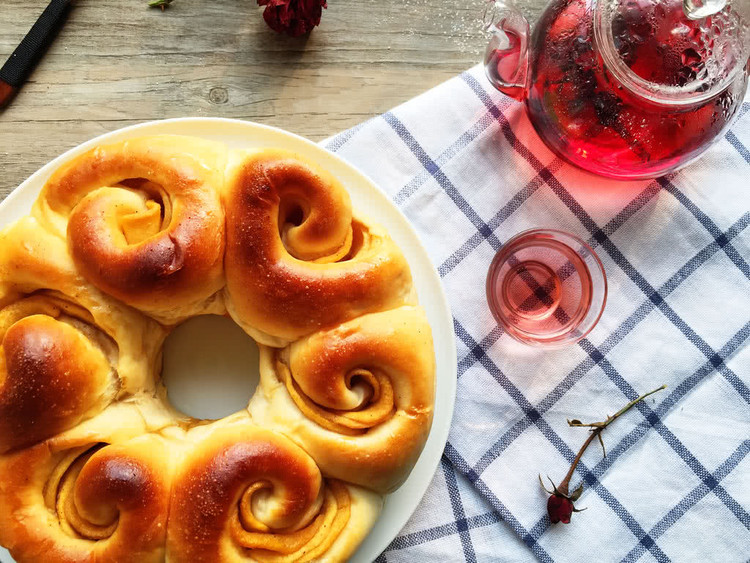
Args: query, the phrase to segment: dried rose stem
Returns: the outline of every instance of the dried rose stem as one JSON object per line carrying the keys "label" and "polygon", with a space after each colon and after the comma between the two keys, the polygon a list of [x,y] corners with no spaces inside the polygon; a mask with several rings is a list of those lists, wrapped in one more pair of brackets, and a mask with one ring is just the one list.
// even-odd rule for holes
{"label": "dried rose stem", "polygon": [[594,430],[583,444],[575,458],[568,472],[565,477],[556,488],[563,494],[567,496],[569,493],[569,483],[580,460],[583,454],[589,445],[593,440],[603,429],[599,428]]}
{"label": "dried rose stem", "polygon": [[564,495],[568,495],[569,483],[580,460],[590,443],[597,437],[601,440],[600,435],[605,428],[615,420],[630,409],[636,404],[650,395],[666,388],[665,384],[640,396],[623,407],[612,416],[607,416],[606,420],[602,422],[588,423],[582,423],[576,420],[572,421],[567,421],[569,425],[575,427],[592,427],[590,435],[581,447],[564,479],[560,483],[556,488]]}

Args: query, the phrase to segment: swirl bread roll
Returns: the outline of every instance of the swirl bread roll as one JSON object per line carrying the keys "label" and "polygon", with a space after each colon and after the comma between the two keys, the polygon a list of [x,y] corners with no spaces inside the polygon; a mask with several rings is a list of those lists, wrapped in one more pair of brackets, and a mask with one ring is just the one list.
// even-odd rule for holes
{"label": "swirl bread roll", "polygon": [[165,556],[166,527],[173,469],[170,442],[155,434],[139,435],[150,430],[140,409],[131,406],[115,408],[116,413],[100,415],[95,422],[15,453],[0,457],[0,544],[6,546],[18,563],[49,561],[58,563],[118,561],[123,562],[162,562]]}
{"label": "swirl bread roll", "polygon": [[362,485],[382,493],[393,490],[405,480],[424,446],[432,420],[435,364],[430,327],[421,308],[406,306],[397,309],[363,316],[300,340],[281,351],[261,346],[261,379],[259,387],[248,408],[255,423],[286,433],[316,460],[324,475]]}
{"label": "swirl bread roll", "polygon": [[254,426],[246,416],[235,416],[207,427],[194,428],[187,435],[193,446],[175,476],[168,527],[167,553],[170,560],[209,563],[222,563],[250,561],[270,562],[346,561],[369,531],[381,509],[382,501],[378,495],[355,486],[323,478],[314,460],[303,450],[283,435]]}
{"label": "swirl bread roll", "polygon": [[32,217],[25,217],[0,234],[0,453],[32,444],[68,429],[100,412],[116,398],[154,392],[154,378],[159,360],[159,348],[166,332],[157,324],[103,295],[78,276],[65,248],[64,241],[44,231]]}
{"label": "swirl bread roll", "polygon": [[330,327],[364,314],[396,307],[414,300],[409,267],[400,251],[383,229],[352,216],[349,195],[336,179],[316,166],[287,151],[265,149],[256,152],[236,151],[230,155],[224,201],[227,214],[226,286],[225,293],[228,310],[234,320],[259,343],[279,347],[322,328]]}
{"label": "swirl bread roll", "polygon": [[219,292],[223,286],[224,216],[219,193],[223,184],[226,149],[224,145],[191,137],[169,136],[152,136],[98,147],[70,161],[53,174],[46,184],[32,212],[46,228],[67,239],[69,248],[79,272],[97,288],[165,323],[175,323],[197,313],[223,312]]}

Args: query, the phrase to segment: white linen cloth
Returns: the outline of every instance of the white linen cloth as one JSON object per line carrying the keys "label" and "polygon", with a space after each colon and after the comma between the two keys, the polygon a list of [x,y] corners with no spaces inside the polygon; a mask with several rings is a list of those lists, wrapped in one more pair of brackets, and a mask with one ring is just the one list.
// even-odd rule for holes
{"label": "white linen cloth", "polygon": [[[323,144],[363,170],[392,198],[416,228],[442,278],[454,315],[458,354],[458,392],[451,434],[441,465],[423,501],[409,523],[378,561],[681,561],[746,561],[750,554],[750,266],[750,103],[746,101],[731,131],[694,164],[655,181],[615,182],[583,173],[552,154],[535,134],[521,105],[493,90],[477,67],[387,113],[330,139]],[[512,235],[535,226],[569,231],[588,241],[603,261],[609,281],[609,298],[599,325],[579,344],[556,350],[533,348],[515,342],[498,328],[485,301],[485,275],[496,250]],[[669,387],[634,408],[603,432],[607,458],[596,442],[587,450],[570,486],[572,491],[582,480],[586,486],[570,525],[551,525],[546,514],[546,495],[536,476],[548,475],[559,484],[588,433],[586,429],[568,427],[565,419],[602,420],[639,395],[664,383]]]}

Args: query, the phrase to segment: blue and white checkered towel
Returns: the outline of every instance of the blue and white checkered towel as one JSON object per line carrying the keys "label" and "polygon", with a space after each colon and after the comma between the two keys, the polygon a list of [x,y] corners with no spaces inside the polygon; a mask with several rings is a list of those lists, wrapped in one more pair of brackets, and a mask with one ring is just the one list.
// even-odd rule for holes
{"label": "blue and white checkered towel", "polygon": [[[675,174],[654,181],[616,182],[584,174],[553,155],[535,135],[521,105],[492,90],[478,67],[385,114],[332,138],[325,145],[356,165],[386,190],[419,232],[444,283],[452,306],[458,350],[458,394],[452,430],[440,467],[418,511],[378,561],[644,561],[747,561],[750,556],[750,135],[750,103],[746,102],[732,131],[697,162]],[[495,252],[512,235],[531,227],[552,227],[575,233],[594,247],[605,265],[609,284],[609,299],[599,325],[579,344],[554,351],[527,347],[512,340],[496,325],[485,301],[485,275]],[[582,481],[586,489],[577,505],[588,509],[565,524],[550,525],[538,473],[561,481],[588,432],[567,426],[566,419],[600,420],[640,394],[665,383],[669,387],[634,408],[605,431],[606,459],[596,443],[588,449],[573,479],[571,490]]]}

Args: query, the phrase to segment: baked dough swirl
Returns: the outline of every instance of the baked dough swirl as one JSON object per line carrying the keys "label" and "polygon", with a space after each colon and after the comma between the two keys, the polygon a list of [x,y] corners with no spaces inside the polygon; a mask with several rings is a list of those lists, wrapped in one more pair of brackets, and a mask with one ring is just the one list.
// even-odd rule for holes
{"label": "baked dough swirl", "polygon": [[324,479],[314,460],[285,436],[251,425],[249,420],[240,417],[207,429],[196,429],[201,438],[187,437],[195,445],[175,477],[171,506],[167,547],[170,556],[179,561],[224,562],[249,560],[267,562],[339,561],[344,559],[368,532],[380,510],[381,501],[378,495],[339,481]]}
{"label": "baked dough swirl", "polygon": [[320,329],[333,326],[366,313],[389,309],[413,301],[411,278],[409,267],[399,249],[382,229],[352,216],[349,195],[338,181],[316,166],[287,151],[265,150],[252,152],[237,152],[232,155],[228,168],[225,206],[227,214],[226,289],[227,306],[232,318],[260,343],[272,346],[281,346]]}
{"label": "baked dough swirl", "polygon": [[[166,440],[154,434],[136,435],[145,430],[137,413],[132,409],[115,419],[105,416],[95,425],[87,425],[79,431],[72,431],[27,449],[0,458],[0,539],[18,561],[91,562],[107,561],[140,562],[159,562],[165,559],[166,527],[173,470]],[[108,424],[129,423],[129,432],[107,433]]]}
{"label": "baked dough swirl", "polygon": [[430,327],[421,308],[407,306],[363,316],[297,341],[283,350],[261,347],[261,390],[252,398],[248,408],[255,420],[265,426],[286,433],[314,457],[324,473],[383,492],[391,491],[401,484],[421,451],[432,421],[434,393],[434,358]]}
{"label": "baked dough swirl", "polygon": [[167,323],[173,323],[195,314],[219,311],[214,302],[223,285],[224,216],[219,193],[223,182],[226,147],[217,143],[176,136],[160,136],[137,139],[95,148],[64,166],[52,175],[38,199],[33,212],[46,227],[67,239],[78,270],[93,284],[107,293]]}
{"label": "baked dough swirl", "polygon": [[[417,301],[407,260],[383,228],[354,213],[345,186],[315,163],[282,149],[235,150],[216,142],[180,136],[154,136],[103,145],[73,158],[51,174],[30,214],[0,232],[0,541],[18,562],[325,562],[338,563],[349,559],[376,522],[386,494],[406,479],[427,440],[433,414],[435,366],[430,326]],[[228,315],[260,344],[260,384],[246,409],[218,421],[195,420],[172,409],[160,377],[162,343],[179,322],[200,314]]]}

